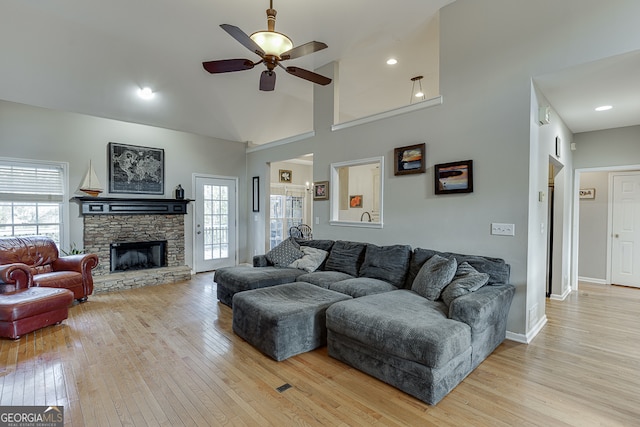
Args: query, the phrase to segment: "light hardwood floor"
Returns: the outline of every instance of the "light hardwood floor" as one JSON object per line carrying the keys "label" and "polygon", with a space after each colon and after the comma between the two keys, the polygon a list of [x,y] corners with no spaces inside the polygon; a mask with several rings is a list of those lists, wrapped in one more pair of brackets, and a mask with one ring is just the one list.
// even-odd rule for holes
{"label": "light hardwood floor", "polygon": [[[175,426],[188,425],[291,426],[449,425],[532,426],[640,425],[640,289],[584,284],[564,302],[547,301],[548,324],[529,346],[508,340],[435,407],[427,405],[328,356],[325,347],[278,363],[263,355],[231,332],[231,310],[217,302],[211,274],[198,274],[189,282],[91,296],[89,302],[71,307],[69,318],[61,325],[49,327],[27,335],[17,341],[0,340],[0,405],[64,405],[66,425],[75,426]],[[287,383],[293,387],[281,393],[276,388]]]}

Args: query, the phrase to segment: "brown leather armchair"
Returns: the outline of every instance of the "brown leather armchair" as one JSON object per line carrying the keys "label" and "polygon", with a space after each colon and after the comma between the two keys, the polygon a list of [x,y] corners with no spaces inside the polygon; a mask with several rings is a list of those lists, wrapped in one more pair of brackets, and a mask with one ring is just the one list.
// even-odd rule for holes
{"label": "brown leather armchair", "polygon": [[[32,277],[30,286],[37,287],[63,288],[72,291],[76,300],[84,302],[93,291],[93,280],[91,270],[98,265],[98,257],[94,254],[81,254],[65,256],[60,256],[57,246],[53,240],[44,236],[18,236],[14,237],[0,237],[0,265],[20,263],[26,265],[30,270]],[[18,271],[10,273],[20,280],[25,280]]]}

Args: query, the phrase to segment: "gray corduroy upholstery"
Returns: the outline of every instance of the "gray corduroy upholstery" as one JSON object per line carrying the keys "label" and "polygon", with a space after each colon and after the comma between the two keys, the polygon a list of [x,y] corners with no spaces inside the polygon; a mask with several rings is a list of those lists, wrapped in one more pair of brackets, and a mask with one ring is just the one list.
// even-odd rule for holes
{"label": "gray corduroy upholstery", "polygon": [[244,291],[272,286],[295,281],[297,277],[305,272],[302,270],[291,268],[262,267],[238,266],[221,268],[215,271],[214,277],[214,281],[217,285],[217,297],[220,302],[231,307],[234,294]]}
{"label": "gray corduroy upholstery", "polygon": [[377,279],[362,277],[359,278],[355,278],[338,281],[329,285],[328,289],[346,294],[356,298],[369,295],[393,291],[398,288],[385,281]]}
{"label": "gray corduroy upholstery", "polygon": [[347,295],[321,288],[305,282],[297,282],[237,293],[233,298],[233,331],[255,347],[275,360],[280,361],[295,355],[315,349],[326,344],[325,311],[333,303],[352,298]]}

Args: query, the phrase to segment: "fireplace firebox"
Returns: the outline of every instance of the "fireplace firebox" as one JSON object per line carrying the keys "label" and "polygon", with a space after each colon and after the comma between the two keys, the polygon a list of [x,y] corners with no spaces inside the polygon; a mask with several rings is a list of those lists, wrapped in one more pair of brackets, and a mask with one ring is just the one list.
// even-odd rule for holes
{"label": "fireplace firebox", "polygon": [[124,242],[114,242],[110,244],[110,262],[111,272],[118,272],[166,267],[166,252],[167,240],[162,241]]}

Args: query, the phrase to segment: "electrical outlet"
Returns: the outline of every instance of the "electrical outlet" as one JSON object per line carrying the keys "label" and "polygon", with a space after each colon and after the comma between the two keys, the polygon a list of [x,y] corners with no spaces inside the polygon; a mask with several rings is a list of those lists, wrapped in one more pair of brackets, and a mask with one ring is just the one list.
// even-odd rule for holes
{"label": "electrical outlet", "polygon": [[515,224],[497,223],[492,223],[491,226],[491,233],[492,235],[515,236]]}

